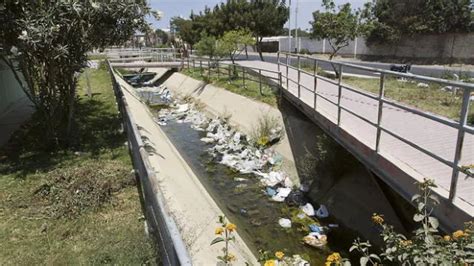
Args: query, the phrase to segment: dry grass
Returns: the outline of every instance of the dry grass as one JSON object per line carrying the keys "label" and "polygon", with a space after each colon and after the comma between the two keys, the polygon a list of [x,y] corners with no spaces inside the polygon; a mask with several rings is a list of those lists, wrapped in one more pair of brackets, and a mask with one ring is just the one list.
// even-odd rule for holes
{"label": "dry grass", "polygon": [[81,97],[77,107],[77,121],[75,141],[68,150],[45,151],[41,148],[37,124],[42,122],[33,119],[17,132],[9,144],[0,150],[0,261],[2,265],[75,264],[120,264],[131,265],[156,263],[156,253],[151,241],[145,236],[140,203],[138,193],[130,174],[132,167],[128,152],[124,144],[126,138],[120,131],[120,119],[117,112],[109,75],[105,69],[90,70],[90,79],[94,96],[89,100],[85,95],[85,80],[82,76],[79,84]]}

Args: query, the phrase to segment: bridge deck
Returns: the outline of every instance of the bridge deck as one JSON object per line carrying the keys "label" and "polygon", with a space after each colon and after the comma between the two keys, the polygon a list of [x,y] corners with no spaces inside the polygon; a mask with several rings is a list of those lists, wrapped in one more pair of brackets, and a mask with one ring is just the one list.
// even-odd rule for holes
{"label": "bridge deck", "polygon": [[115,68],[119,67],[120,68],[150,68],[181,68],[183,63],[181,61],[155,62],[150,62],[140,61],[136,60],[135,62],[111,62],[111,66]]}
{"label": "bridge deck", "polygon": [[[388,104],[384,104],[381,126],[433,153],[449,161],[453,161],[458,131],[453,128]],[[452,168],[382,131],[380,142],[380,150],[379,154],[418,181],[428,178],[434,179],[439,188],[435,190],[444,197],[448,198],[451,181]],[[342,109],[340,122],[341,128],[354,137],[360,142],[374,150],[376,139],[376,127]],[[341,105],[372,122],[377,123],[378,101],[363,95],[352,92],[346,89],[342,89]],[[474,179],[466,179],[466,175],[461,173],[459,177],[456,197],[453,202],[472,217],[474,213]],[[300,82],[303,86],[310,89],[301,88],[299,100],[308,106],[314,109],[314,77],[301,72]],[[315,110],[327,119],[337,125],[338,107],[318,96]],[[338,100],[338,86],[318,78],[317,91],[336,104]],[[474,161],[474,136],[466,132],[463,149],[461,165],[471,165]],[[278,71],[277,64],[258,61],[239,61],[238,63],[243,66]],[[288,91],[298,98],[298,85],[290,81]],[[298,71],[290,68],[288,75],[290,79],[297,80]],[[283,77],[283,84],[286,85],[286,66],[281,66]],[[267,73],[268,76],[277,74]]]}

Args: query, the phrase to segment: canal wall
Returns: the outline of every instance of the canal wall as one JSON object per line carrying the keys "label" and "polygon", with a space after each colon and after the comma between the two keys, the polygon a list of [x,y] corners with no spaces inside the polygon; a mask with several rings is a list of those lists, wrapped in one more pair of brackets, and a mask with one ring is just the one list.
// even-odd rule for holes
{"label": "canal wall", "polygon": [[[229,117],[230,124],[236,127],[246,134],[250,134],[258,124],[263,115],[277,119],[282,126],[284,125],[285,116],[279,110],[268,105],[214,86],[192,78],[180,73],[174,73],[164,84],[174,93],[183,96],[190,96],[197,101],[204,104],[204,110],[214,116]],[[283,159],[282,169],[291,176],[294,183],[298,185],[300,182],[296,169],[293,151],[287,137],[289,133],[285,127],[285,133],[283,138],[275,147],[275,151],[282,155]]]}
{"label": "canal wall", "polygon": [[[218,217],[223,214],[221,210],[213,200],[191,169],[155,121],[152,114],[144,102],[142,102],[132,87],[116,74],[116,78],[122,89],[124,96],[141,134],[142,138],[148,147],[154,150],[149,156],[150,165],[155,169],[156,180],[152,182],[159,185],[154,189],[157,193],[161,193],[166,203],[167,210],[175,220],[191,257],[193,265],[209,265],[217,262],[216,256],[222,253],[222,245],[216,245],[210,246],[211,241],[215,238],[214,231],[217,226]],[[247,262],[251,265],[258,265],[257,260],[237,232],[235,242],[230,243],[230,248],[240,262]]]}
{"label": "canal wall", "polygon": [[204,105],[204,109],[210,113],[216,115],[226,114],[230,116],[230,123],[246,133],[250,132],[261,114],[268,114],[279,119],[284,128],[285,138],[274,148],[278,153],[282,154],[286,163],[286,169],[291,168],[290,174],[296,178],[298,182],[306,185],[310,188],[307,194],[315,206],[323,203],[337,219],[340,226],[354,231],[353,235],[339,235],[335,234],[337,238],[350,238],[350,242],[358,236],[369,239],[374,243],[380,243],[377,227],[371,225],[370,218],[373,213],[383,213],[386,221],[394,226],[399,233],[406,233],[405,229],[393,208],[372,174],[355,158],[329,137],[316,125],[295,107],[286,101],[282,101],[277,108],[253,100],[192,78],[180,73],[175,73],[164,83],[173,93],[185,96],[190,96]]}

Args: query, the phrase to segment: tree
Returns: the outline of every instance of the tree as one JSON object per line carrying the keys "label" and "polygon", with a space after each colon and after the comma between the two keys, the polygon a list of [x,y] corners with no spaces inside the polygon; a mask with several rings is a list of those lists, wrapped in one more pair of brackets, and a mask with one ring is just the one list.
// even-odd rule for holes
{"label": "tree", "polygon": [[398,41],[403,34],[424,34],[429,33],[434,34],[458,32],[470,32],[473,21],[472,17],[473,5],[470,0],[374,0],[371,2],[366,3],[361,16],[364,21],[364,32],[367,37],[368,43],[392,43]]}
{"label": "tree", "polygon": [[148,25],[145,20],[145,16],[151,12],[144,0],[126,1],[39,1],[5,1],[0,4],[0,46],[3,51],[0,57],[11,68],[22,88],[35,107],[44,127],[45,143],[66,144],[71,139],[74,117],[74,108],[76,101],[76,87],[78,74],[86,66],[87,58],[87,52],[95,48],[103,48],[109,45],[116,45],[124,43],[138,30],[145,32]]}
{"label": "tree", "polygon": [[248,45],[254,45],[255,41],[251,33],[247,30],[232,30],[234,31],[229,31],[224,34],[222,38],[218,40],[218,45],[217,49],[219,50],[219,54],[228,55],[234,65],[235,62],[235,56],[238,51],[242,48]]}
{"label": "tree", "polygon": [[260,47],[263,37],[277,35],[281,33],[284,25],[288,19],[288,11],[284,0],[228,0],[227,2],[217,5],[212,9],[206,7],[202,13],[191,15],[192,27],[194,31],[198,33],[205,32],[209,35],[219,38],[223,36],[225,32],[236,30],[249,30],[256,39],[257,49],[260,55],[261,61],[263,58]]}
{"label": "tree", "polygon": [[191,19],[186,19],[179,17],[173,17],[170,22],[173,29],[176,33],[182,40],[190,45],[190,48],[192,51],[194,44],[198,42],[200,37],[200,31],[199,31],[195,28],[194,21]]}
{"label": "tree", "polygon": [[216,37],[209,35],[207,35],[204,31],[201,36],[200,41],[196,43],[195,47],[196,47],[198,55],[203,56],[208,56],[211,60],[218,56],[217,39]]}
{"label": "tree", "polygon": [[168,33],[167,33],[160,29],[156,29],[155,32],[156,36],[161,39],[161,44],[164,45],[168,44],[169,38],[169,37]]}
{"label": "tree", "polygon": [[256,39],[257,46],[257,50],[259,54],[261,60],[264,61],[262,53],[261,48],[263,37],[277,35],[281,33],[284,25],[288,19],[288,9],[285,5],[285,1],[275,0],[250,0],[250,9],[247,15],[247,19],[249,20],[249,24],[248,28],[253,34]]}
{"label": "tree", "polygon": [[[330,55],[329,59],[332,60],[339,50],[349,45],[349,41],[354,39],[358,36],[359,30],[359,13],[353,11],[349,3],[339,6],[337,12],[334,2],[331,0],[323,0],[323,5],[325,8],[325,12],[315,11],[313,14],[314,21],[311,22],[312,28],[311,37],[319,39],[327,39],[333,51]],[[339,77],[338,70],[333,66],[336,76]]]}

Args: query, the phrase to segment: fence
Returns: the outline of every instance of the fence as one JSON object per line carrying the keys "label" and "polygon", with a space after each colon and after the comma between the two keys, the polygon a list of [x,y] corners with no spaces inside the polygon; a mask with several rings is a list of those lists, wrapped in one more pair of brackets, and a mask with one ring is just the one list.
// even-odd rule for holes
{"label": "fence", "polygon": [[147,223],[149,231],[157,245],[159,249],[160,259],[164,265],[191,265],[191,261],[184,243],[174,220],[166,211],[164,200],[158,189],[158,185],[156,181],[155,173],[149,162],[148,155],[135,122],[120,87],[115,78],[114,71],[108,61],[108,69],[111,76],[114,92],[123,121],[124,128],[127,134],[129,149],[138,183],[137,185],[143,210]]}
{"label": "fence", "polygon": [[193,69],[194,70],[198,69],[201,77],[206,77],[209,81],[212,75],[216,75],[218,79],[225,78],[227,77],[229,83],[241,82],[242,87],[246,88],[249,82],[254,82],[258,84],[260,94],[263,95],[263,88],[265,85],[278,90],[282,87],[282,75],[280,72],[264,69],[244,66],[233,63],[224,63],[218,60],[211,60],[207,58],[195,58],[197,57],[190,58],[188,57],[183,63],[183,68]]}
{"label": "fence", "polygon": [[[341,127],[341,112],[344,111],[368,124],[376,129],[374,152],[380,153],[381,133],[385,133],[422,153],[451,168],[451,178],[449,192],[449,200],[453,200],[456,195],[457,186],[460,172],[465,173],[465,169],[460,164],[466,133],[473,134],[474,128],[467,125],[467,120],[471,94],[474,90],[474,84],[465,83],[390,71],[366,67],[345,63],[340,63],[307,56],[281,52],[278,56],[278,70],[283,72],[283,78],[289,91],[291,86],[297,89],[296,96],[304,102],[309,102],[301,94],[312,95],[313,108],[316,110],[321,98],[325,103],[336,107],[336,126]],[[462,101],[459,121],[452,120],[401,104],[385,97],[385,83],[388,76],[417,80],[423,82],[430,82],[462,89]],[[442,125],[457,130],[453,159],[447,159],[412,141],[393,130],[388,128],[382,124],[382,118],[386,111],[384,107],[396,108],[421,117],[438,125]],[[357,89],[342,83],[343,70],[348,68],[355,69],[369,73],[379,75],[379,90],[377,95]],[[349,92],[376,103],[377,111],[375,121],[354,108],[342,104],[342,94]],[[338,78],[335,80],[318,75],[318,67],[323,63],[333,65],[339,72]],[[330,97],[326,94],[321,93],[320,87],[322,82],[338,89],[335,97]],[[312,73],[301,69],[302,59],[311,61],[313,66]],[[303,76],[307,82],[310,77],[312,87],[308,87],[302,82]],[[297,67],[289,63],[296,60]]]}

